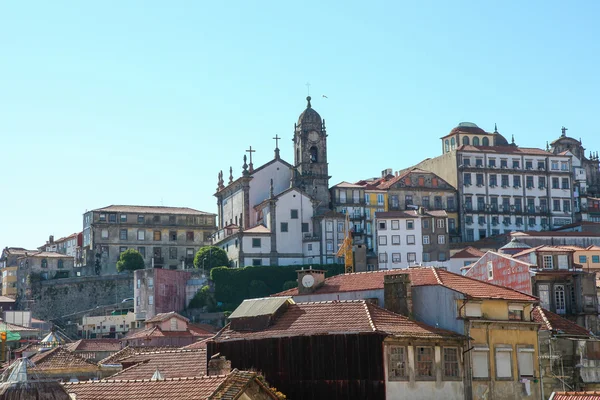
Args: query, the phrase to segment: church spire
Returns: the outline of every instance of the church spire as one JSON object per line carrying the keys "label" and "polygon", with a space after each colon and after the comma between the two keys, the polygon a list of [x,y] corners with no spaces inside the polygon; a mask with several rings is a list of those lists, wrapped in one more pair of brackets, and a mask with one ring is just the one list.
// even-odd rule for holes
{"label": "church spire", "polygon": [[495,122],[494,133],[498,134],[496,133],[498,133],[497,127],[497,124]]}

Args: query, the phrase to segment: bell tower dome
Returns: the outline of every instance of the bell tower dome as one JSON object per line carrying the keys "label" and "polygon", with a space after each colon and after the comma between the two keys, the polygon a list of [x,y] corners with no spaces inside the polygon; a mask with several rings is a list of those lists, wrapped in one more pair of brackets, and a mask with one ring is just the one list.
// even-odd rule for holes
{"label": "bell tower dome", "polygon": [[325,122],[318,113],[312,108],[310,95],[307,98],[307,107],[300,115],[294,131],[294,172],[293,185],[299,188],[319,202],[318,208],[321,210],[328,209],[330,200],[329,193],[329,181],[327,155],[327,138]]}

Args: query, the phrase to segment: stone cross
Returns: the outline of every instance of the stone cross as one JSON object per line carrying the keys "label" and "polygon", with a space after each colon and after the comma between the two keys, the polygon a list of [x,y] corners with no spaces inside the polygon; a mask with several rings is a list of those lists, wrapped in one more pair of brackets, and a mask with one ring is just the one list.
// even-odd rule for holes
{"label": "stone cross", "polygon": [[253,172],[252,153],[255,152],[257,151],[255,149],[254,151],[250,145],[248,150],[245,151],[249,153],[249,172]]}
{"label": "stone cross", "polygon": [[569,129],[563,126],[561,129],[563,138],[565,135],[566,137],[566,131]]}
{"label": "stone cross", "polygon": [[278,140],[282,139],[276,134],[277,135],[273,138],[271,139],[274,139],[276,142],[276,148],[278,148]]}

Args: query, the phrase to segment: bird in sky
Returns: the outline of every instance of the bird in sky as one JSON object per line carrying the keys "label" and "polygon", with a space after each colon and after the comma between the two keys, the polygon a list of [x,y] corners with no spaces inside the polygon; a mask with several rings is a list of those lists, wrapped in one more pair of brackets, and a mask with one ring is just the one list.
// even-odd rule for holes
{"label": "bird in sky", "polygon": [[329,98],[325,95],[322,95],[323,98]]}

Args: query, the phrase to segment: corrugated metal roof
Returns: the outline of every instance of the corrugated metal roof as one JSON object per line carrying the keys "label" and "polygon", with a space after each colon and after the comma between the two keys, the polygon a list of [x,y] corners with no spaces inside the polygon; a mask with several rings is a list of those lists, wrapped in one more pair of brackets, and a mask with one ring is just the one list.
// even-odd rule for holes
{"label": "corrugated metal roof", "polygon": [[291,304],[295,303],[289,295],[284,297],[276,297],[252,299],[244,300],[234,311],[229,317],[229,319],[263,316],[264,315],[273,315],[283,305],[288,302]]}

